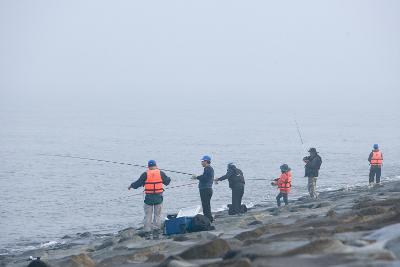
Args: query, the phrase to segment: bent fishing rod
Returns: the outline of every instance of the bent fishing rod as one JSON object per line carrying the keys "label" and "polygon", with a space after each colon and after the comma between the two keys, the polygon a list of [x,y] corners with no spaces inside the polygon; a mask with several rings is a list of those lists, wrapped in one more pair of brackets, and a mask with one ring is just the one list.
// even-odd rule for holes
{"label": "bent fishing rod", "polygon": [[[101,159],[91,158],[74,156],[55,154],[39,154],[37,155],[43,156],[58,157],[69,158],[87,160],[91,161],[104,162],[114,164],[126,165],[131,166],[144,168],[148,168],[148,166],[144,165],[137,164],[131,163],[120,162],[107,160]],[[166,169],[162,169],[160,168],[158,169],[164,171],[168,172],[182,174],[191,176],[195,175],[195,174],[184,172]]]}

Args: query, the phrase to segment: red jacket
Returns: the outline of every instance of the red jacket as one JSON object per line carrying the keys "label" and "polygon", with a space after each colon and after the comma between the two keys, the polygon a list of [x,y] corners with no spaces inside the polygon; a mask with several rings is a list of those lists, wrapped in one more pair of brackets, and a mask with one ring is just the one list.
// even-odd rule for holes
{"label": "red jacket", "polygon": [[291,186],[291,182],[292,176],[291,171],[289,171],[281,174],[277,181],[277,185],[280,191],[281,192],[285,193],[289,193],[290,191]]}

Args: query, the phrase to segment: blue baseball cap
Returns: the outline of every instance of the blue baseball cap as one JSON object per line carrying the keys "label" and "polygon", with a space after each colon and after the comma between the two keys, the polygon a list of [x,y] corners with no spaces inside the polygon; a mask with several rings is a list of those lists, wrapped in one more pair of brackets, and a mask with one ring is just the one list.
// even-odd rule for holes
{"label": "blue baseball cap", "polygon": [[378,144],[374,144],[373,147],[374,149],[378,149],[379,147],[379,145]]}
{"label": "blue baseball cap", "polygon": [[148,163],[148,167],[152,167],[157,166],[157,165],[155,160],[149,160]]}
{"label": "blue baseball cap", "polygon": [[204,161],[211,161],[211,157],[206,155],[202,157],[201,160]]}

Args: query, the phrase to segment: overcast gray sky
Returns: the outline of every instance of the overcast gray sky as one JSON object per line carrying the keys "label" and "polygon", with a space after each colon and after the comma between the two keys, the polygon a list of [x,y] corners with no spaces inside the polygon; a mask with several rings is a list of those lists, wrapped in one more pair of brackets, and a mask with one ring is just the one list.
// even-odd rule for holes
{"label": "overcast gray sky", "polygon": [[138,102],[138,98],[154,95],[164,102],[190,101],[202,101],[206,95],[214,100],[213,105],[225,100],[244,101],[249,105],[275,102],[282,99],[299,104],[309,101],[334,105],[338,101],[344,101],[348,105],[368,105],[375,100],[394,106],[400,94],[400,1],[319,1],[89,1],[28,1],[0,0],[0,104],[58,102],[80,98],[82,102],[109,99]]}

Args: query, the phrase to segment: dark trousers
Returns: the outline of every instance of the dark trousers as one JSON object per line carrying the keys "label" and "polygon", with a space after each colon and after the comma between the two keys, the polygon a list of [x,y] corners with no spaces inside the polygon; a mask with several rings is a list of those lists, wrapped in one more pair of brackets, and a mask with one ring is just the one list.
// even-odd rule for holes
{"label": "dark trousers", "polygon": [[288,193],[282,192],[280,192],[277,196],[276,198],[278,207],[282,206],[281,205],[281,200],[279,199],[283,198],[285,205],[288,205]]}
{"label": "dark trousers", "polygon": [[369,179],[369,183],[373,183],[374,181],[375,175],[376,177],[376,183],[380,183],[381,171],[381,167],[379,166],[371,166],[370,168]]}
{"label": "dark trousers", "polygon": [[212,188],[205,188],[199,190],[200,192],[200,196],[202,204],[203,212],[204,216],[205,216],[212,222],[213,222],[213,218],[211,212],[211,205],[210,203],[213,192]]}
{"label": "dark trousers", "polygon": [[244,192],[244,186],[237,186],[232,188],[232,215],[241,213],[241,205],[242,199]]}

